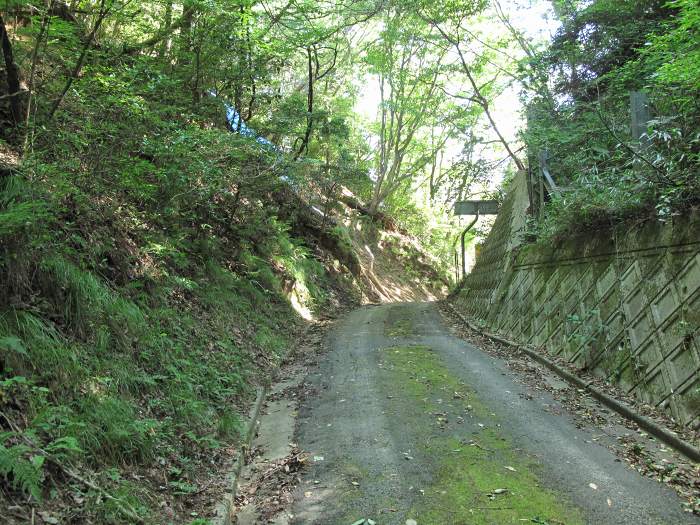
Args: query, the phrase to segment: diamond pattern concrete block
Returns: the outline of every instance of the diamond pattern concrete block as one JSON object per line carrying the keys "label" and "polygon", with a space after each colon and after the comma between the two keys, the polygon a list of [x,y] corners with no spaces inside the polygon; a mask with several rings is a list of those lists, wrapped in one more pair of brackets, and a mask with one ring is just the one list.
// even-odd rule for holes
{"label": "diamond pattern concrete block", "polygon": [[633,292],[637,289],[637,285],[641,282],[641,276],[638,263],[634,261],[623,273],[621,279],[622,296],[625,297],[629,294]]}
{"label": "diamond pattern concrete block", "polygon": [[685,346],[679,346],[671,356],[668,361],[669,368],[673,379],[673,388],[675,392],[692,377],[695,375],[700,366],[694,356],[694,353]]}
{"label": "diamond pattern concrete block", "polygon": [[472,275],[468,279],[469,293],[464,295],[464,310],[472,312],[475,317],[486,319],[489,326],[520,341],[546,347],[549,353],[563,354],[580,364],[592,366],[596,374],[617,382],[649,403],[660,404],[682,422],[700,421],[700,338],[697,334],[700,323],[700,253],[697,248],[670,246],[673,236],[658,234],[658,227],[651,225],[652,238],[638,229],[630,235],[618,237],[618,250],[614,255],[602,256],[596,250],[607,245],[592,239],[578,247],[581,259],[569,258],[565,261],[540,263],[535,260],[536,252],[521,252],[514,268],[503,276],[502,271],[507,256],[505,244],[507,232],[494,229]]}
{"label": "diamond pattern concrete block", "polygon": [[553,273],[548,280],[546,286],[546,296],[548,301],[553,295],[555,295],[558,290],[560,275],[558,268]]}
{"label": "diamond pattern concrete block", "polygon": [[593,265],[588,265],[585,270],[578,280],[579,285],[581,294],[586,295],[596,283],[594,277],[594,269]]}
{"label": "diamond pattern concrete block", "polygon": [[631,321],[637,317],[647,304],[647,301],[644,293],[641,287],[636,287],[623,301],[623,306],[627,319]]}
{"label": "diamond pattern concrete block", "polygon": [[700,423],[699,418],[700,420],[700,378],[696,378],[688,381],[676,392],[676,397],[680,399],[679,404],[682,408],[683,413],[682,416],[681,421],[689,421],[692,427],[695,421],[696,422]]}
{"label": "diamond pattern concrete block", "polygon": [[538,272],[532,286],[533,292],[533,299],[536,301],[540,299],[542,294],[545,289],[545,279],[542,273]]}
{"label": "diamond pattern concrete block", "polygon": [[604,297],[617,282],[617,275],[614,263],[609,265],[607,269],[598,281],[596,285],[598,292],[599,297]]}
{"label": "diamond pattern concrete block", "polygon": [[684,301],[691,297],[700,287],[700,254],[696,254],[688,263],[679,274],[676,280],[676,285],[678,288],[680,295],[680,300]]}
{"label": "diamond pattern concrete block", "polygon": [[643,314],[629,326],[628,331],[633,351],[641,345],[647,338],[651,334],[653,325],[649,315]]}
{"label": "diamond pattern concrete block", "polygon": [[645,367],[648,372],[656,368],[662,361],[664,356],[663,355],[659,344],[655,337],[650,337],[642,346],[635,351],[635,358],[637,362]]}
{"label": "diamond pattern concrete block", "polygon": [[682,342],[685,324],[681,318],[679,313],[670,318],[668,321],[658,332],[665,348],[670,352],[674,351]]}
{"label": "diamond pattern concrete block", "polygon": [[617,312],[616,314],[611,317],[611,318],[604,322],[604,327],[608,335],[607,339],[610,341],[617,339],[620,334],[624,328],[624,319],[621,313]]}
{"label": "diamond pattern concrete block", "polygon": [[618,288],[614,288],[599,302],[598,307],[601,317],[604,321],[617,314],[620,310],[620,292]]}
{"label": "diamond pattern concrete block", "polygon": [[674,286],[671,285],[664,288],[661,292],[651,304],[652,313],[657,326],[663,324],[677,309],[680,304],[680,301]]}

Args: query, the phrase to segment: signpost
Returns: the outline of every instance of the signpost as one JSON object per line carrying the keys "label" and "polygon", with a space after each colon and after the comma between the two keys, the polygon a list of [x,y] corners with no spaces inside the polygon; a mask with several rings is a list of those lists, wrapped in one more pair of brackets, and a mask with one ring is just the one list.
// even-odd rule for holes
{"label": "signpost", "polygon": [[494,200],[471,200],[467,201],[459,201],[455,203],[455,215],[497,215],[499,208],[499,203]]}
{"label": "signpost", "polygon": [[[466,215],[475,215],[474,219],[465,229],[461,234],[462,277],[463,279],[466,275],[465,242],[465,236],[476,223],[481,215],[497,215],[499,210],[499,203],[494,200],[470,200],[468,201],[459,201],[455,203],[455,215],[461,216]],[[455,269],[456,281],[459,281],[459,267],[457,251],[455,249]]]}

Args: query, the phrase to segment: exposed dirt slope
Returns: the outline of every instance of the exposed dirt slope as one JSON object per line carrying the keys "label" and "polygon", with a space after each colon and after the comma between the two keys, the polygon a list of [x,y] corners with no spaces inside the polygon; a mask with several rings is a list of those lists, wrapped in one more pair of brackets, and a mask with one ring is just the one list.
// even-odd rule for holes
{"label": "exposed dirt slope", "polygon": [[326,213],[320,209],[321,196],[307,190],[304,197],[290,190],[277,197],[283,205],[283,217],[291,222],[294,234],[305,239],[308,245],[314,246],[316,257],[323,262],[329,275],[333,277],[337,305],[356,303],[386,303],[408,301],[432,301],[445,296],[448,291],[448,283],[441,271],[439,262],[426,252],[415,238],[397,228],[391,218],[383,214],[370,216],[365,208],[349,190],[344,189],[341,197],[332,207],[324,206]]}

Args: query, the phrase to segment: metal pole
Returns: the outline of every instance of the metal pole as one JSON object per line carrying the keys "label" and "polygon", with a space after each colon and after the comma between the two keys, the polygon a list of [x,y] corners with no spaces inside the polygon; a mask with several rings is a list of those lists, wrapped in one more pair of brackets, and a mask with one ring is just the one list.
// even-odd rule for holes
{"label": "metal pole", "polygon": [[454,259],[455,280],[455,284],[459,282],[459,255],[457,250],[456,247],[457,242],[459,238],[459,234],[458,236],[456,236],[453,242],[452,248]]}
{"label": "metal pole", "polygon": [[477,213],[475,218],[464,230],[461,235],[461,244],[462,266],[462,279],[466,278],[466,269],[465,246],[465,236],[469,231],[477,222],[479,218],[479,213],[477,208]]}
{"label": "metal pole", "polygon": [[453,249],[454,259],[455,278],[455,282],[456,284],[459,280],[459,257],[458,253],[456,249]]}

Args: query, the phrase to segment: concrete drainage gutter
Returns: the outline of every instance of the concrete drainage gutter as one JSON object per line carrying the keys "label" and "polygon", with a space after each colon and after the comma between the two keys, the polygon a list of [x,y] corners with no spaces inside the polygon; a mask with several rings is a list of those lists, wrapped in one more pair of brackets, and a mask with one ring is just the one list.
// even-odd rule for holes
{"label": "concrete drainage gutter", "polygon": [[634,422],[641,428],[647,432],[693,461],[700,462],[700,449],[681,439],[675,434],[666,428],[657,424],[648,418],[636,412],[629,406],[611,397],[594,386],[569,372],[542,355],[522,345],[499,336],[480,329],[460,313],[449,302],[444,302],[455,316],[472,330],[493,340],[516,348],[538,362],[542,364],[573,385],[588,392],[596,399],[625,418]]}
{"label": "concrete drainage gutter", "polygon": [[238,484],[242,470],[246,463],[246,454],[256,433],[260,414],[267,392],[267,387],[258,387],[256,399],[250,413],[244,436],[244,440],[238,453],[232,470],[229,476],[229,492],[225,495],[223,501],[217,506],[216,513],[216,517],[211,521],[215,525],[231,525],[234,523],[235,501],[237,493]]}

